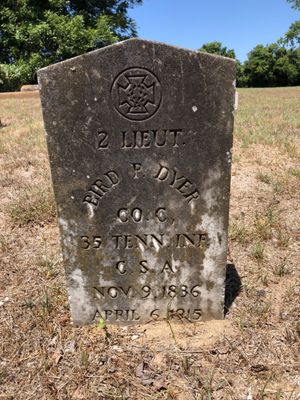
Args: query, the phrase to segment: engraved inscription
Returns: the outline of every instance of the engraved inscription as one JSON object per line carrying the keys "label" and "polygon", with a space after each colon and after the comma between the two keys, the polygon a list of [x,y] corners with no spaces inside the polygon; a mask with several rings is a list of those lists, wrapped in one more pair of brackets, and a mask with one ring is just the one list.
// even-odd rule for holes
{"label": "engraved inscription", "polygon": [[84,203],[90,204],[97,208],[99,204],[99,200],[112,190],[115,186],[119,184],[120,178],[116,171],[111,170],[104,174],[103,178],[96,180],[91,186],[88,190],[83,200]]}
{"label": "engraved inscription", "polygon": [[231,153],[232,143],[234,61],[151,42],[133,39],[69,60],[67,66],[60,63],[40,71],[42,101],[61,238],[73,324],[80,325],[105,320],[105,324],[127,325],[142,324],[165,319],[194,322],[223,318],[223,313],[230,175],[228,157]]}
{"label": "engraved inscription", "polygon": [[128,249],[137,248],[141,245],[145,248],[158,248],[164,246],[164,234],[154,234],[126,235],[120,234],[122,235],[113,235],[112,237],[115,241],[115,249]]}
{"label": "engraved inscription", "polygon": [[102,241],[101,236],[81,236],[81,247],[86,250],[91,249],[89,248],[98,249],[101,247]]}
{"label": "engraved inscription", "polygon": [[[155,147],[160,148],[171,147],[177,147],[185,146],[187,138],[183,129],[178,129],[172,128],[166,129],[156,128],[158,129],[133,130],[123,130],[117,135],[112,135],[118,137],[118,142],[115,143],[116,148],[119,148],[123,150],[132,149],[149,149]],[[99,129],[96,134],[95,139],[95,148],[98,150],[104,150],[109,148],[111,144],[110,139],[111,134],[106,130]]]}
{"label": "engraved inscription", "polygon": [[150,318],[154,320],[156,320],[160,319],[164,317],[168,319],[178,319],[180,320],[185,319],[189,321],[198,321],[201,319],[202,315],[202,310],[200,309],[186,309],[182,308],[174,309],[168,309],[167,311],[167,315],[165,316],[160,315],[160,310],[156,308],[150,312]]}
{"label": "engraved inscription", "polygon": [[[150,233],[129,234],[121,233],[115,234],[108,237],[97,235],[92,235],[85,233],[80,236],[79,244],[81,248],[85,250],[94,249],[98,249],[104,245],[112,244],[115,249],[136,249],[141,247],[145,248],[153,248],[157,249],[166,247],[171,248],[183,249],[187,248],[206,249],[209,245],[209,239],[207,233],[203,232],[195,232],[191,233],[175,233],[171,237],[163,233],[156,234]],[[122,215],[122,208],[119,213],[123,223],[125,224],[129,222],[128,217],[130,215],[125,212]],[[122,265],[125,266],[125,260]],[[169,266],[171,271],[172,267]]]}
{"label": "engraved inscription", "polygon": [[183,195],[184,198],[188,200],[189,204],[191,201],[199,199],[199,192],[195,185],[187,178],[185,176],[180,174],[176,168],[171,169],[165,166],[160,165],[159,170],[154,178],[161,182],[165,182],[171,187],[175,188],[179,193]]}
{"label": "engraved inscription", "polygon": [[133,272],[135,273],[137,269],[141,274],[146,274],[149,272],[156,272],[162,274],[167,274],[167,276],[175,274],[181,267],[180,265],[167,260],[161,264],[155,263],[151,265],[147,260],[141,260],[137,266],[131,264],[129,265],[127,261],[121,260],[116,263],[115,267],[121,275],[128,274]]}
{"label": "engraved inscription", "polygon": [[209,244],[208,237],[206,233],[200,232],[202,233],[198,233],[186,234],[187,233],[176,234],[176,246],[177,248],[196,247],[207,247]]}
{"label": "engraved inscription", "polygon": [[109,146],[108,140],[108,136],[107,132],[101,131],[98,132],[97,144],[97,148],[98,150],[107,149]]}
{"label": "engraved inscription", "polygon": [[190,321],[196,321],[201,319],[202,313],[201,309],[196,309],[192,310],[188,309],[186,310],[182,308],[181,308],[174,310],[172,309],[168,310],[168,317],[171,319],[178,319],[183,320],[181,319],[186,319]]}
{"label": "engraved inscription", "polygon": [[143,148],[158,147],[158,148],[167,146],[172,147],[178,147],[185,144],[183,140],[183,133],[182,129],[152,129],[150,130],[142,130],[122,131],[122,149],[136,149]]}
{"label": "engraved inscription", "polygon": [[111,286],[93,287],[94,291],[95,299],[101,299],[105,298],[116,299],[120,297],[123,298],[138,298],[142,300],[145,299],[161,299],[166,298],[185,297],[189,296],[196,297],[200,296],[201,285],[197,284],[190,287],[186,285],[182,284],[183,285],[171,285],[163,286],[160,288],[156,287],[152,289],[149,285],[144,285],[139,288],[131,286],[124,287],[120,286]]}
{"label": "engraved inscription", "polygon": [[115,110],[121,115],[129,120],[140,121],[148,119],[156,113],[159,108],[161,101],[161,86],[157,77],[151,72],[143,68],[129,68],[118,75],[112,84],[111,95]]}
{"label": "engraved inscription", "polygon": [[[189,203],[200,198],[198,190],[194,183],[178,171],[177,168],[170,168],[160,164],[159,165],[158,171],[150,177],[160,182],[165,182],[171,187],[177,190]],[[112,190],[115,186],[119,184],[120,180],[119,174],[115,171],[111,170],[104,174],[104,175],[101,179],[97,179],[90,187],[84,197],[83,202],[91,205],[96,208],[98,207],[100,199],[101,199]],[[146,176],[143,171],[143,165],[140,163],[131,163],[131,175],[133,179],[138,179],[143,178]],[[142,210],[139,208],[135,208],[131,214],[131,219],[135,222],[140,222],[142,219]],[[165,212],[165,208],[156,210],[155,218],[160,222],[166,222]],[[128,217],[127,215],[128,211],[126,208],[118,210],[118,218],[123,222],[128,222]]]}
{"label": "engraved inscription", "polygon": [[131,209],[126,208],[122,208],[118,210],[117,215],[119,221],[123,223],[133,222],[138,223],[144,221],[142,220],[147,220],[152,219],[153,215],[157,222],[161,222],[162,223],[167,221],[167,212],[165,207],[160,207],[156,209],[153,213],[149,212],[148,213],[144,212],[141,208],[136,207]]}
{"label": "engraved inscription", "polygon": [[96,309],[96,310],[93,317],[93,321],[98,320],[100,318],[106,321],[107,320],[111,320],[123,322],[130,321],[139,321],[140,317],[135,309],[117,309],[113,310],[109,309],[100,310]]}

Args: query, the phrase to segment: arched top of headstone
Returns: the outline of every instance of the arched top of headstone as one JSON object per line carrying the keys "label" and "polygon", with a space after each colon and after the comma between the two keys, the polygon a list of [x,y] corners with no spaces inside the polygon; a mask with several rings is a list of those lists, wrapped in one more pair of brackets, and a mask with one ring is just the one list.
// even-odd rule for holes
{"label": "arched top of headstone", "polygon": [[64,65],[70,66],[87,58],[104,57],[106,55],[111,58],[111,53],[117,51],[124,52],[124,51],[133,53],[141,51],[152,51],[155,56],[155,50],[165,51],[169,51],[173,53],[190,55],[191,56],[210,60],[210,62],[227,62],[235,65],[236,60],[218,55],[201,52],[168,44],[160,42],[147,40],[139,38],[132,38],[98,49],[89,52],[69,59],[43,68],[39,70],[41,72],[59,68]]}

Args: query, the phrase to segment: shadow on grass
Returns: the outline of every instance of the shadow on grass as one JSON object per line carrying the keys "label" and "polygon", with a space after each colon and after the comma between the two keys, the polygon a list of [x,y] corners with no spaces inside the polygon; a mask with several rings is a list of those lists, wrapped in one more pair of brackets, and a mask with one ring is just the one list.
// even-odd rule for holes
{"label": "shadow on grass", "polygon": [[1,120],[0,118],[0,128],[3,128],[7,126],[7,124],[4,124]]}
{"label": "shadow on grass", "polygon": [[229,310],[235,299],[239,294],[241,290],[242,285],[241,284],[241,280],[236,269],[234,264],[232,263],[227,263],[226,268],[225,294],[224,311],[225,316],[229,311]]}

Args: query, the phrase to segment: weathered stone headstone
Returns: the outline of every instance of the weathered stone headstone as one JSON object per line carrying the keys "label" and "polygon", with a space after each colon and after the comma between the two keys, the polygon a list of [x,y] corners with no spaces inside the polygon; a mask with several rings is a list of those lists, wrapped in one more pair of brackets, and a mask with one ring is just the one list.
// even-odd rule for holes
{"label": "weathered stone headstone", "polygon": [[158,319],[171,318],[195,321],[223,317],[224,294],[233,118],[235,65],[233,60],[137,39],[133,39],[39,70],[39,81],[53,183],[57,206],[72,318],[75,324],[95,323],[101,318],[110,323],[121,324],[144,323]]}

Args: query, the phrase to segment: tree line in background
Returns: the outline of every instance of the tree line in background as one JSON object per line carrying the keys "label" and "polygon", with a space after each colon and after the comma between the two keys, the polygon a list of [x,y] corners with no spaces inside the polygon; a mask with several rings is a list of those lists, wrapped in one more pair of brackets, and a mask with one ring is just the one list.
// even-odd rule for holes
{"label": "tree line in background", "polygon": [[[291,86],[300,85],[300,19],[291,25],[287,33],[275,43],[270,44],[265,46],[260,44],[255,47],[248,55],[248,59],[242,64],[238,59],[236,64],[237,74],[237,87],[263,87],[286,86]],[[199,50],[213,54],[216,54],[236,59],[235,53],[233,49],[227,49],[221,42],[215,41],[203,45]],[[286,0],[296,9],[300,10],[300,0]]]}
{"label": "tree line in background", "polygon": [[128,9],[134,5],[141,4],[143,0],[12,0],[0,0],[0,91],[10,91],[19,89],[22,84],[31,83],[36,83],[36,71],[43,67],[116,42],[136,35],[136,27],[134,22],[128,15]]}
{"label": "tree line in background", "polygon": [[[36,83],[36,71],[40,68],[113,43],[136,35],[136,29],[134,21],[128,16],[128,9],[134,5],[141,4],[143,0],[1,0],[0,9],[0,91],[9,91],[18,90],[22,84]],[[237,87],[259,87],[300,85],[300,19],[292,24],[285,36],[275,43],[268,45],[258,45],[248,54],[248,58],[243,64],[237,60]],[[236,59],[234,50],[222,46],[221,42],[216,42],[205,43],[199,50]],[[287,0],[296,9],[300,10],[300,0]]]}
{"label": "tree line in background", "polygon": [[[300,47],[288,47],[282,44],[283,42],[280,41],[269,45],[257,45],[248,55],[248,59],[242,64],[238,59],[236,64],[237,74],[237,87],[264,87],[287,86],[293,86],[300,85]],[[232,58],[236,58],[234,50],[222,46],[221,42],[210,42],[202,46],[199,50],[213,54],[221,55]]]}

